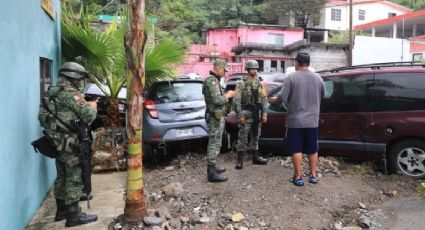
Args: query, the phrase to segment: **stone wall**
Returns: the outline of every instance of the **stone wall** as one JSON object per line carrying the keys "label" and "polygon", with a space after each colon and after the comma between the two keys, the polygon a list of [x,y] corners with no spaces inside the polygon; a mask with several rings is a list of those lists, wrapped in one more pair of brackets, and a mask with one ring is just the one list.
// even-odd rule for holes
{"label": "stone wall", "polygon": [[311,66],[317,71],[347,66],[348,45],[341,45],[318,43],[306,43],[297,47],[292,47],[289,52],[290,56],[295,57],[298,52],[306,52],[310,54],[311,58]]}

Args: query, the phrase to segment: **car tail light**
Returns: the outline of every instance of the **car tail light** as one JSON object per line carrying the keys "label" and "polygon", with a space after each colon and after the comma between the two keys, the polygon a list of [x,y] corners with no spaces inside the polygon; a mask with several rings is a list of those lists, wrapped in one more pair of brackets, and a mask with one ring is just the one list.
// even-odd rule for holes
{"label": "car tail light", "polygon": [[148,113],[151,118],[157,119],[159,118],[158,114],[158,110],[157,112],[156,107],[154,101],[149,99],[144,102],[144,106]]}

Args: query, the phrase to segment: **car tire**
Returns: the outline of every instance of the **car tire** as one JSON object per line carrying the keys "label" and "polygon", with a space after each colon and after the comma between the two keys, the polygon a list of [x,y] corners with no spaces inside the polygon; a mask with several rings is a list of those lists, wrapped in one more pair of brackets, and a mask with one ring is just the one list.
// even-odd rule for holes
{"label": "car tire", "polygon": [[425,142],[418,140],[405,140],[396,144],[390,149],[388,157],[388,161],[391,172],[399,172],[407,176],[417,179],[421,179],[425,178]]}
{"label": "car tire", "polygon": [[153,160],[154,156],[155,147],[151,144],[143,143],[143,160],[146,162],[151,162]]}

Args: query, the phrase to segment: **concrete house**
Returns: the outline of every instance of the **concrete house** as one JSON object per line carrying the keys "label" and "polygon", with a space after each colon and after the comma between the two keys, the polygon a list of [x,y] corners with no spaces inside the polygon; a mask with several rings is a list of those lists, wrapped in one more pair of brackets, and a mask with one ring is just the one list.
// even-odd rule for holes
{"label": "concrete house", "polygon": [[284,72],[287,61],[293,60],[293,58],[287,55],[284,50],[284,47],[299,41],[303,40],[303,30],[299,28],[290,28],[281,26],[252,24],[241,23],[235,28],[219,28],[208,30],[206,34],[206,45],[192,45],[189,49],[187,60],[182,66],[180,70],[181,74],[196,73],[207,76],[212,67],[212,63],[216,58],[226,59],[233,73],[244,72],[244,63],[248,60],[253,59],[258,61],[260,66],[260,71],[269,72]]}
{"label": "concrete house", "polygon": [[60,64],[60,0],[52,0],[31,1],[25,0],[14,0],[12,1],[3,1],[0,10],[1,17],[0,28],[2,32],[0,39],[0,97],[2,98],[0,118],[0,161],[2,165],[0,169],[0,222],[3,229],[23,229],[36,211],[54,182],[56,175],[54,160],[45,157],[34,151],[30,143],[42,135],[39,123],[37,119],[41,94],[55,78]]}
{"label": "concrete house", "polygon": [[[361,31],[369,35],[367,36],[356,36],[353,54],[353,64],[366,64],[376,62],[418,61],[423,60],[425,49],[424,43],[425,29],[425,9],[416,11],[389,18],[371,22],[365,24],[359,25],[354,28],[357,31]],[[374,55],[365,55],[367,50],[375,50]]]}
{"label": "concrete house", "polygon": [[[381,0],[353,0],[353,26],[355,26],[367,23],[400,15],[401,15],[412,11],[405,7],[389,1]],[[310,28],[321,29],[325,30],[324,35],[324,41],[327,42],[329,34],[328,31],[347,31],[349,28],[349,0],[327,0],[324,8],[321,8],[320,19],[311,21]]]}

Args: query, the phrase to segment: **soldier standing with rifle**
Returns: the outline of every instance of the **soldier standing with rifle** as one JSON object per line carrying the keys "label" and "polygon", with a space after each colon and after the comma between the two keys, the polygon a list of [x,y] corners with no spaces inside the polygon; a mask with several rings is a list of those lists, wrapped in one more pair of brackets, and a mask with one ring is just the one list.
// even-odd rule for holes
{"label": "soldier standing with rifle", "polygon": [[91,159],[91,155],[90,142],[87,136],[87,130],[89,125],[95,120],[97,112],[97,101],[86,102],[82,94],[85,87],[85,80],[88,75],[88,73],[84,67],[76,63],[68,62],[63,65],[59,71],[59,81],[57,85],[49,88],[47,96],[43,97],[38,118],[44,130],[45,135],[57,150],[56,161],[57,177],[54,191],[57,207],[57,211],[55,217],[55,221],[66,219],[65,227],[75,226],[97,221],[97,215],[89,215],[82,213],[79,204],[83,188],[88,198],[90,196],[91,186],[90,179],[91,167],[90,163]]}
{"label": "soldier standing with rifle", "polygon": [[[248,76],[243,77],[238,83],[236,87],[238,93],[233,101],[236,114],[239,121],[239,128],[237,148],[238,153],[237,158],[236,169],[243,169],[243,155],[247,148],[252,155],[253,164],[263,165],[267,165],[267,160],[259,156],[258,148],[259,150],[258,142],[261,131],[261,123],[267,122],[267,98],[265,89],[257,75],[257,71],[259,68],[258,62],[254,60],[250,60],[246,62],[245,67],[248,73]],[[248,147],[248,138],[250,138],[250,142]]]}

